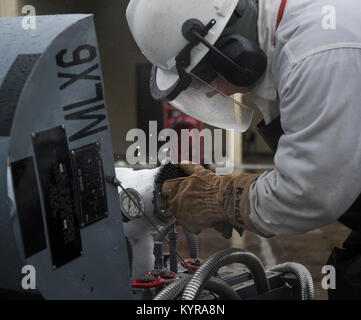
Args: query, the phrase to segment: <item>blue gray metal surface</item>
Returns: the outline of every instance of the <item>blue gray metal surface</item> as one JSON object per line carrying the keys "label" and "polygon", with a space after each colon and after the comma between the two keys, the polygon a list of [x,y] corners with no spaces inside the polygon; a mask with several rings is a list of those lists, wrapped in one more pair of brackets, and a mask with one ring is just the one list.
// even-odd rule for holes
{"label": "blue gray metal surface", "polygon": [[[0,115],[3,120],[0,125],[0,289],[21,290],[21,270],[24,265],[33,265],[36,270],[36,280],[37,288],[43,297],[49,299],[130,299],[129,266],[123,231],[123,224],[116,187],[106,183],[103,197],[106,201],[107,212],[104,217],[80,228],[81,249],[79,256],[71,257],[60,266],[54,265],[54,241],[49,219],[60,210],[47,206],[48,192],[42,183],[45,175],[38,172],[43,160],[36,157],[35,150],[45,151],[42,145],[37,142],[37,137],[47,137],[46,132],[57,132],[56,128],[62,128],[65,134],[69,152],[88,146],[99,146],[99,153],[93,154],[91,160],[100,158],[103,170],[96,176],[101,179],[107,174],[115,175],[112,149],[104,95],[104,88],[93,18],[91,15],[58,15],[54,16],[37,16],[37,30],[22,30],[21,18],[0,18],[0,52]],[[20,162],[34,163],[36,182],[34,195],[38,192],[41,205],[41,213],[45,238],[45,250],[38,242],[34,244],[36,253],[26,258],[24,247],[24,237],[29,235],[29,228],[25,232],[21,227],[16,206],[12,209],[10,204],[20,203],[14,195],[11,167]],[[58,200],[63,202],[64,195],[60,193],[52,197],[53,205]],[[22,206],[34,208],[24,196]],[[32,218],[31,213],[25,211],[26,219]],[[58,252],[69,257],[63,248]],[[36,230],[42,230],[38,220]],[[64,219],[64,229],[69,229]],[[79,189],[78,191],[77,206],[79,205]],[[77,172],[77,163],[73,169]]]}

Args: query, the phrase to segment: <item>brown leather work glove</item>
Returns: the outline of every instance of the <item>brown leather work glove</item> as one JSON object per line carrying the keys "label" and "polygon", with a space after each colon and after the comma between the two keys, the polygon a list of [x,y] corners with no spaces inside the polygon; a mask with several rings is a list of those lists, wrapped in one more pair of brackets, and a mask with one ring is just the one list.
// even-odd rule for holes
{"label": "brown leather work glove", "polygon": [[215,223],[212,227],[214,229],[220,233],[221,233],[224,238],[229,239],[232,237],[233,231],[233,226],[227,222],[223,221],[225,222],[219,222]]}
{"label": "brown leather work glove", "polygon": [[210,170],[206,170],[202,166],[194,164],[181,164],[180,166],[188,176],[184,178],[173,179],[165,181],[162,190],[163,195],[167,201],[168,206],[171,212],[175,215],[177,222],[183,226],[191,233],[199,233],[205,229],[213,227],[228,239],[232,236],[232,227],[243,228],[256,232],[249,219],[248,191],[251,185],[259,176],[254,174],[242,174],[236,177],[226,176],[218,176]]}

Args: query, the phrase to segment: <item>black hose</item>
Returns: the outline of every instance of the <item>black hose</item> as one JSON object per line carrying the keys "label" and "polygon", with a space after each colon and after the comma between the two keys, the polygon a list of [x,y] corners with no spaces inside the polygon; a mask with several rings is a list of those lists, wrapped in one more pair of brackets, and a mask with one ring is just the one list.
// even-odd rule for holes
{"label": "black hose", "polygon": [[164,268],[164,264],[163,247],[163,243],[161,242],[155,242],[154,240],[154,247],[153,252],[155,259],[154,265],[154,269],[162,269]]}
{"label": "black hose", "polygon": [[254,280],[256,288],[258,294],[262,294],[268,292],[270,289],[269,283],[262,262],[253,254],[240,249],[227,249],[213,255],[204,262],[198,269],[185,289],[182,298],[184,300],[194,300],[198,295],[209,278],[223,266],[234,263],[240,263],[246,265],[250,271]]}
{"label": "black hose", "polygon": [[196,235],[189,232],[184,228],[183,228],[187,241],[190,251],[190,258],[194,259],[199,258],[199,250],[198,239]]}
{"label": "black hose", "polygon": [[170,262],[170,271],[174,272],[174,273],[178,274],[178,263],[177,250],[177,246],[178,234],[175,229],[175,225],[174,224],[172,230],[168,233],[168,237],[170,245],[169,251],[170,253],[170,258],[169,256]]}
{"label": "black hose", "polygon": [[241,300],[240,296],[237,293],[231,286],[221,279],[215,277],[211,277],[205,284],[203,289],[214,293],[218,295],[221,300]]}

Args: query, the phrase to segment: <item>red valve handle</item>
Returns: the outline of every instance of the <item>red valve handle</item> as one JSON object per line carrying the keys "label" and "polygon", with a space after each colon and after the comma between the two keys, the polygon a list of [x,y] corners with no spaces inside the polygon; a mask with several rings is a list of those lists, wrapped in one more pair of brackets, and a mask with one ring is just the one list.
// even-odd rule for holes
{"label": "red valve handle", "polygon": [[165,280],[161,278],[157,277],[154,281],[150,282],[145,282],[145,281],[141,279],[133,280],[131,282],[132,287],[135,288],[140,289],[153,288],[157,287],[162,286],[165,284]]}
{"label": "red valve handle", "polygon": [[200,260],[200,264],[194,264],[195,259],[191,258],[187,259],[186,259],[181,263],[183,267],[189,270],[193,271],[197,271],[200,266],[203,262],[203,260]]}

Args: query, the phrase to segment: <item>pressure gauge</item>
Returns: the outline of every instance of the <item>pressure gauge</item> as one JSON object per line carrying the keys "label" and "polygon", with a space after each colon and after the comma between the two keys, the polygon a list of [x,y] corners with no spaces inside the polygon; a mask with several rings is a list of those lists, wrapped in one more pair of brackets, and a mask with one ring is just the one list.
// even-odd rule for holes
{"label": "pressure gauge", "polygon": [[[132,220],[140,218],[143,216],[144,208],[144,204],[142,199],[140,195],[136,190],[129,188],[125,191],[127,192],[122,191],[119,195],[121,210],[124,216],[129,219]],[[132,199],[129,198],[131,197]]]}

